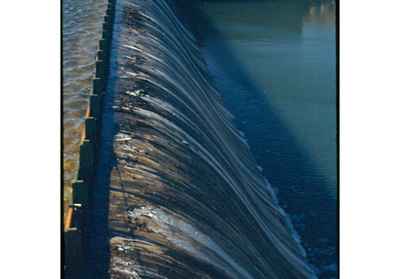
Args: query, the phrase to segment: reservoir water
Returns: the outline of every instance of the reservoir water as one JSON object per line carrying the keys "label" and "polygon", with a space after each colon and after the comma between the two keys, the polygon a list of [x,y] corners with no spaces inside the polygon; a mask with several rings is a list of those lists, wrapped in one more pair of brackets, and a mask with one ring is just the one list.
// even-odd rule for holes
{"label": "reservoir water", "polygon": [[335,1],[201,1],[196,30],[202,46],[202,51],[215,84],[223,95],[224,105],[236,116],[235,125],[244,132],[258,164],[262,167],[264,175],[276,190],[280,203],[289,214],[307,252],[309,260],[318,271],[320,278],[337,278],[337,234],[336,209],[337,195],[336,142],[336,90]]}
{"label": "reservoir water", "polygon": [[62,2],[63,7],[63,67],[63,139],[64,137],[63,146],[64,190],[64,206],[66,206],[71,202],[72,188],[72,182],[76,179],[78,167],[79,147],[81,140],[85,115],[88,108],[89,95],[92,91],[92,81],[95,70],[96,54],[98,42],[101,36],[102,24],[107,4],[107,0],[84,0],[80,1],[74,0],[66,0]]}

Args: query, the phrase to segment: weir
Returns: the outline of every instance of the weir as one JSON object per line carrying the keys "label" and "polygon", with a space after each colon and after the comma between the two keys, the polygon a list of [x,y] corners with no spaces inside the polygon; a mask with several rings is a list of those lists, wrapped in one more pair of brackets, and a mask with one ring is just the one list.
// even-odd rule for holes
{"label": "weir", "polygon": [[175,2],[166,0],[118,0],[109,4],[110,11],[103,34],[104,40],[100,43],[99,62],[96,68],[98,75],[94,82],[95,91],[91,105],[92,112],[86,122],[86,139],[81,148],[79,180],[74,187],[75,210],[82,216],[81,222],[73,222],[82,240],[82,255],[85,268],[77,273],[83,278],[315,278],[315,273],[306,262],[306,255],[293,230],[289,218],[279,205],[271,186],[261,173],[249,151],[245,138],[232,124],[232,115],[223,107],[221,97],[212,84],[195,38],[176,16]]}

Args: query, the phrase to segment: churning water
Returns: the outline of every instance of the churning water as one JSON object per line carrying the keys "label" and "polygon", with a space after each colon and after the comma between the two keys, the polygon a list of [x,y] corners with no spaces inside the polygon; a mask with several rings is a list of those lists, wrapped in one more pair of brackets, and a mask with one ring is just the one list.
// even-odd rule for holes
{"label": "churning water", "polygon": [[76,179],[78,167],[79,146],[82,134],[85,114],[88,108],[89,95],[92,90],[92,79],[94,75],[97,46],[99,40],[101,36],[101,29],[106,7],[107,0],[63,0],[63,68],[63,102],[64,152],[63,156],[64,166],[64,197],[65,203],[69,203],[71,198],[71,185],[73,180]]}
{"label": "churning water", "polygon": [[[315,274],[306,261],[305,254],[286,214],[279,205],[271,186],[263,176],[251,154],[244,136],[233,125],[232,116],[223,106],[220,94],[213,84],[196,38],[177,16],[175,1],[163,0],[118,0],[116,7],[112,55],[112,69],[105,105],[102,136],[103,142],[91,216],[91,245],[90,254],[94,277],[104,276],[104,260],[109,252],[109,271],[111,278],[314,278]],[[101,205],[106,196],[109,201],[108,213]]]}

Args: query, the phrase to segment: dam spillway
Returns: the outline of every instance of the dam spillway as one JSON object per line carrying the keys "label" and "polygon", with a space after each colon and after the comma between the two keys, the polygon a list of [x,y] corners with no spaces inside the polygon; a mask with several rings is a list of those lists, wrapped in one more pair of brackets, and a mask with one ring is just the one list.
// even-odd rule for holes
{"label": "dam spillway", "polygon": [[[232,115],[223,107],[220,95],[212,84],[195,38],[176,16],[173,1],[159,0],[122,0],[116,2],[110,77],[104,106],[102,142],[90,218],[89,236],[90,260],[94,274],[109,273],[111,278],[315,278],[315,274],[306,262],[306,256],[293,230],[288,217],[279,205],[271,186],[261,173],[250,152],[244,137],[232,124]],[[104,271],[104,264],[107,260],[110,264]]]}

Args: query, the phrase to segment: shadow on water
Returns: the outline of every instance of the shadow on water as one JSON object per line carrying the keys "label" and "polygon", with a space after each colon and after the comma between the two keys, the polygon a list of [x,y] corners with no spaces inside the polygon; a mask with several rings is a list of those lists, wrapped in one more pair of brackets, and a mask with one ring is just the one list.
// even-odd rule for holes
{"label": "shadow on water", "polygon": [[[114,96],[114,88],[116,79],[115,74],[115,64],[117,52],[116,47],[119,43],[114,39],[118,36],[113,35],[112,49],[111,52],[110,72],[107,83],[107,88],[106,93],[103,98],[102,111],[102,119],[100,141],[98,149],[98,159],[95,177],[95,184],[96,189],[92,189],[90,200],[91,201],[88,219],[88,225],[89,229],[88,236],[88,256],[89,272],[90,278],[102,279],[106,279],[110,278],[109,270],[110,262],[110,246],[109,241],[113,233],[109,228],[109,204],[110,196],[111,174],[112,169],[116,166],[116,160],[113,151],[113,141],[115,136],[118,132],[118,128],[115,124],[114,117],[114,112],[112,108]],[[114,29],[114,34],[119,30]]]}
{"label": "shadow on water", "polygon": [[[277,191],[279,200],[281,204],[289,214],[307,252],[309,260],[320,272],[320,278],[330,278],[337,276],[337,231],[336,200],[328,190],[332,183],[318,170],[312,157],[298,141],[293,133],[284,123],[277,110],[268,99],[268,92],[256,85],[251,76],[241,63],[224,36],[216,27],[211,19],[207,17],[202,9],[203,2],[244,2],[239,0],[233,1],[226,0],[210,1],[188,1],[178,0],[179,15],[183,20],[196,35],[201,45],[205,42],[207,34],[212,34],[213,49],[217,54],[212,57],[213,62],[220,66],[224,77],[240,87],[235,90],[230,90],[226,88],[219,88],[222,94],[225,106],[234,114],[236,126],[245,133],[251,150],[257,162],[263,169],[263,174]],[[290,4],[294,12],[290,18],[290,32],[301,32],[303,18],[310,6],[310,1],[282,1]],[[282,21],[286,21],[285,16],[282,10]],[[266,2],[264,1],[244,1],[248,2]],[[333,189],[337,189],[336,184]]]}
{"label": "shadow on water", "polygon": [[105,105],[105,111],[102,117],[102,124],[101,139],[98,151],[98,162],[96,171],[95,184],[96,189],[92,189],[90,200],[91,201],[88,219],[88,225],[89,229],[88,236],[88,261],[90,278],[109,278],[108,270],[109,266],[109,237],[110,233],[108,229],[109,205],[109,195],[110,175],[112,167],[115,164],[112,152],[113,124],[113,120],[112,110],[107,109],[108,105],[110,101],[110,97],[106,96],[104,101],[108,104]]}

